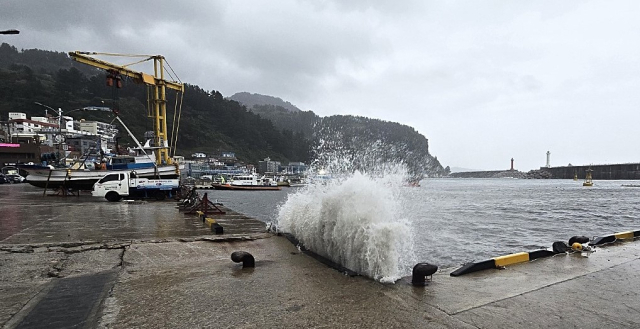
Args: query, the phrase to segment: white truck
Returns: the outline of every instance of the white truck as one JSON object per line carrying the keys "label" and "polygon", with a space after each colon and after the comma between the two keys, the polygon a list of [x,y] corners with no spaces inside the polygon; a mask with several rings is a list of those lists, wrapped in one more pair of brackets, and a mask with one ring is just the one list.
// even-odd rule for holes
{"label": "white truck", "polygon": [[137,199],[150,198],[154,198],[157,200],[163,200],[176,194],[179,190],[179,179],[159,179],[137,178],[135,172],[123,172],[119,173],[111,173],[106,175],[93,185],[92,196],[103,197],[112,202],[119,201],[124,197],[128,197]]}

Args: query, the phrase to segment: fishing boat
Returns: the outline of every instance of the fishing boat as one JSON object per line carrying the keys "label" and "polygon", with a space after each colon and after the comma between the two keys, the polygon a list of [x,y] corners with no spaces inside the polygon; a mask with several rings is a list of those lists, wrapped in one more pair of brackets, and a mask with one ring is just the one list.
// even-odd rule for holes
{"label": "fishing boat", "polygon": [[134,170],[139,177],[146,178],[159,178],[170,179],[179,178],[181,169],[184,169],[184,164],[175,163],[168,165],[157,165],[155,161],[155,154],[153,151],[157,147],[150,147],[148,141],[144,148],[134,148],[135,155],[117,155],[107,158],[107,162],[96,166],[76,165],[69,168],[55,168],[39,166],[39,167],[24,168],[27,172],[27,182],[32,185],[40,188],[55,189],[62,187],[75,190],[91,190],[94,184],[100,179],[108,174]]}
{"label": "fishing boat", "polygon": [[589,186],[587,187],[593,186],[592,175],[592,171],[593,171],[590,167],[586,172],[585,181],[583,182],[583,186]]}
{"label": "fishing boat", "polygon": [[237,175],[232,177],[231,181],[218,184],[212,184],[213,188],[219,190],[281,190],[281,186],[278,186],[277,182],[272,179],[265,177],[266,176],[259,177],[255,174],[249,174],[247,175]]}
{"label": "fishing boat", "polygon": [[[94,56],[116,56],[122,58],[131,56],[119,54],[75,51],[68,54],[75,61],[107,71],[107,85],[116,88],[121,87],[122,77],[130,77],[135,82],[142,83],[148,86],[147,90],[150,101],[147,110],[154,123],[154,146],[150,146],[150,140],[143,147],[120,118],[118,114],[118,108],[113,109],[114,116],[122,125],[137,145],[134,155],[116,156],[111,157],[92,169],[86,166],[75,168],[24,168],[28,171],[27,180],[31,185],[46,188],[56,188],[80,190],[91,190],[94,184],[101,178],[108,174],[135,170],[138,177],[151,178],[179,178],[181,169],[185,166],[175,161],[170,155],[171,150],[175,153],[175,147],[177,143],[178,124],[182,107],[176,104],[174,115],[173,129],[170,136],[167,127],[166,89],[170,89],[176,92],[176,100],[184,93],[184,86],[181,82],[166,80],[164,70],[166,59],[161,55],[149,56],[143,56],[145,60],[122,66],[99,59]],[[132,70],[130,65],[153,60],[154,74],[152,75]]]}
{"label": "fishing boat", "polygon": [[290,181],[288,185],[286,186],[291,187],[304,187],[308,185],[306,182],[302,181]]}

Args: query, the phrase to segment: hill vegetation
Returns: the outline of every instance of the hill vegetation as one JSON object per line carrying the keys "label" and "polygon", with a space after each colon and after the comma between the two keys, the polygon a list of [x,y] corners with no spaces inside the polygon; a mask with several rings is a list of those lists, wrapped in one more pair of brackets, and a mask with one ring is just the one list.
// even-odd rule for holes
{"label": "hill vegetation", "polygon": [[[46,109],[33,103],[38,102],[54,108],[62,108],[66,112],[88,106],[106,106],[119,109],[120,116],[137,138],[141,139],[145,132],[153,129],[153,124],[147,115],[147,92],[145,87],[127,79],[123,80],[124,88],[114,89],[106,86],[104,72],[90,68],[82,70],[66,54],[40,50],[19,50],[5,43],[0,46],[0,117],[6,120],[9,112],[23,112],[30,116],[44,116]],[[304,139],[302,133],[284,129],[276,129],[271,121],[249,111],[236,101],[225,99],[219,91],[206,91],[197,86],[186,84],[180,123],[177,154],[189,154],[196,152],[217,155],[224,151],[233,151],[242,162],[254,163],[266,157],[285,162],[292,161],[309,161],[310,140]],[[76,119],[98,120],[110,123],[114,117],[110,112],[90,112],[78,111],[70,114]],[[175,95],[168,91],[168,117],[173,119],[172,107],[176,102]],[[121,128],[122,141],[133,145],[132,141]]]}
{"label": "hill vegetation", "polygon": [[260,116],[271,120],[278,129],[299,130],[304,136],[312,141],[313,160],[320,162],[326,162],[321,153],[329,154],[333,157],[347,158],[352,168],[350,169],[367,170],[375,165],[370,162],[396,162],[405,164],[410,174],[417,177],[424,174],[429,175],[448,175],[448,168],[443,168],[437,159],[429,154],[428,147],[428,140],[412,127],[397,123],[363,117],[344,115],[337,115],[321,118],[311,111],[290,111],[280,106],[260,101],[269,97],[257,94],[242,93],[248,104],[252,104],[250,110]]}
{"label": "hill vegetation", "polygon": [[280,98],[271,96],[245,92],[239,92],[228,98],[234,100],[244,105],[249,109],[251,109],[257,105],[270,105],[280,107],[290,112],[298,112],[301,110],[289,102],[285,101]]}
{"label": "hill vegetation", "polygon": [[[405,163],[413,174],[441,175],[445,172],[437,160],[428,153],[428,140],[410,127],[396,123],[354,116],[333,116],[322,118],[310,111],[302,111],[293,105],[275,97],[246,93],[239,93],[226,100],[218,90],[207,91],[195,85],[186,84],[182,108],[177,153],[186,155],[196,152],[217,155],[226,151],[235,152],[239,160],[249,163],[256,163],[266,157],[283,162],[296,161],[309,162],[319,157],[312,150],[319,150],[321,145],[338,145],[353,156],[355,169],[362,169],[364,164],[358,162],[362,149],[386,150],[380,156]],[[67,112],[89,106],[103,106],[119,109],[119,115],[139,140],[146,131],[153,130],[153,124],[147,113],[147,88],[128,79],[123,80],[123,89],[114,89],[106,86],[104,72],[72,61],[65,53],[54,52],[34,49],[20,51],[4,42],[0,47],[0,117],[5,121],[9,112],[23,112],[30,116],[44,116],[46,109],[33,103],[38,102]],[[113,122],[114,116],[112,112],[84,111],[74,111],[72,115],[75,119],[99,120],[105,122]],[[168,92],[168,117],[173,118],[172,106],[176,103],[176,95]],[[131,139],[120,129],[121,144],[133,144]]]}

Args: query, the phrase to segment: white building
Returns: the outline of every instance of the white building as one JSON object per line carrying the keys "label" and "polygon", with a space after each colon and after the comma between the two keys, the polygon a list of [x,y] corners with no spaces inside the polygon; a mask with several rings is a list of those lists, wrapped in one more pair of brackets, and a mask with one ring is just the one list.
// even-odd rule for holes
{"label": "white building", "polygon": [[20,118],[16,119],[10,119],[8,122],[9,127],[9,131],[11,135],[34,135],[39,134],[42,129],[58,129],[58,125],[46,122],[32,120],[24,118]]}
{"label": "white building", "polygon": [[[107,152],[109,144],[113,144],[118,131],[116,126],[97,121],[85,121],[75,122],[73,117],[62,115],[62,127],[60,128],[58,124],[58,118],[50,117],[34,117],[27,119],[26,113],[10,112],[8,124],[10,135],[23,137],[28,136],[37,137],[42,144],[50,146],[56,146],[59,142],[66,140],[61,136],[78,136],[95,137],[89,139],[98,140],[103,151]],[[61,145],[63,149],[67,149],[66,145]],[[76,125],[80,129],[75,129]]]}
{"label": "white building", "polygon": [[25,113],[13,112],[8,112],[9,120],[26,119],[27,119],[27,117]]}

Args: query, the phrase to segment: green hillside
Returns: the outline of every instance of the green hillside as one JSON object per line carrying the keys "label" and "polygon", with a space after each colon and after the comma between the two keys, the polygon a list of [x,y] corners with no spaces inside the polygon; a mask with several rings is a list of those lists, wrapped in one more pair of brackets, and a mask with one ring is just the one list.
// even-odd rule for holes
{"label": "green hillside", "polygon": [[[125,78],[122,89],[114,89],[106,86],[104,72],[90,68],[82,71],[66,54],[39,50],[19,51],[6,43],[0,46],[0,115],[5,121],[9,112],[23,112],[30,116],[44,116],[46,109],[33,103],[38,102],[54,108],[62,108],[64,112],[88,106],[106,106],[119,109],[120,116],[138,139],[142,139],[145,131],[153,130],[153,122],[147,116],[147,93],[145,87]],[[292,131],[275,128],[272,122],[246,110],[244,106],[232,100],[227,100],[217,91],[206,91],[196,86],[186,84],[181,117],[177,153],[188,155],[196,151],[217,155],[224,151],[233,151],[242,162],[254,163],[267,157],[284,162],[293,161],[309,161],[309,141]],[[71,114],[75,119],[98,120],[108,122],[114,120],[111,112],[77,111]],[[173,118],[175,95],[168,91],[168,117]],[[123,129],[119,129],[123,143],[134,145]],[[50,60],[51,66],[46,65]]]}
{"label": "green hillside", "polygon": [[311,111],[292,111],[279,105],[273,105],[273,101],[263,95],[246,93],[237,93],[251,105],[250,110],[255,113],[272,121],[278,129],[297,130],[312,141],[312,157],[316,163],[326,162],[328,157],[340,157],[348,160],[350,170],[368,170],[376,166],[382,161],[390,163],[401,163],[405,164],[410,174],[416,177],[423,175],[437,176],[447,174],[446,169],[442,167],[438,160],[429,153],[428,139],[411,127],[397,123],[363,117],[347,115],[337,115],[325,117],[320,117]]}
{"label": "green hillside", "polygon": [[[440,175],[444,170],[437,160],[428,153],[428,140],[410,127],[396,123],[373,119],[350,116],[333,116],[322,118],[310,111],[295,111],[272,103],[293,105],[276,97],[245,93],[241,93],[245,100],[253,102],[250,110],[238,101],[227,99],[218,91],[207,91],[197,86],[186,84],[185,88],[176,154],[189,155],[195,152],[217,155],[225,151],[235,152],[239,160],[248,163],[254,163],[267,157],[281,162],[300,161],[308,163],[319,159],[317,151],[321,149],[321,141],[326,141],[329,137],[344,150],[352,149],[354,169],[362,168],[363,164],[358,158],[359,152],[365,149],[371,150],[378,147],[382,158],[405,163],[415,175]],[[65,113],[88,106],[103,106],[119,109],[120,116],[137,138],[142,140],[145,132],[153,130],[153,124],[147,113],[148,96],[146,87],[128,79],[123,79],[123,88],[117,89],[105,86],[105,72],[73,62],[67,54],[33,49],[20,51],[4,42],[0,47],[0,119],[6,120],[9,112],[23,112],[30,116],[44,116],[46,109],[33,102],[38,102],[54,108],[61,108]],[[76,120],[82,119],[112,122],[115,116],[110,112],[88,111],[75,111],[71,114]],[[173,118],[176,95],[168,90],[168,118]],[[120,144],[133,146],[133,142],[126,134],[124,129],[120,128]]]}

